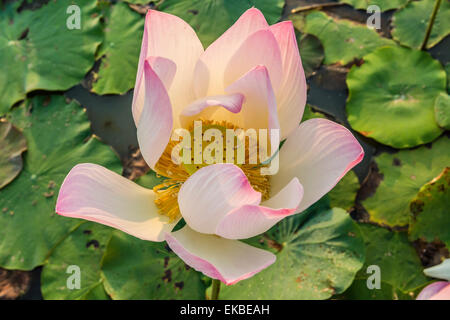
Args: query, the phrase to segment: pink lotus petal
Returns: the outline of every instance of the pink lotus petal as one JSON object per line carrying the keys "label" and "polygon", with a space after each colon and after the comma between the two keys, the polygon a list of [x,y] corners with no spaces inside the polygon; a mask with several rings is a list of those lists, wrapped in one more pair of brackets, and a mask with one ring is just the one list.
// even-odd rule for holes
{"label": "pink lotus petal", "polygon": [[229,112],[234,113],[240,113],[244,99],[243,95],[239,93],[235,93],[235,94],[212,96],[199,99],[195,101],[188,106],[181,112],[180,116],[180,120],[182,127],[186,127],[191,124],[195,120],[201,118],[205,119],[209,119],[212,115],[218,108],[222,107]]}
{"label": "pink lotus petal", "polygon": [[230,211],[245,204],[259,204],[261,199],[261,194],[253,189],[243,171],[238,167],[232,164],[214,164],[202,168],[189,177],[179,190],[178,200],[180,211],[187,224],[196,231],[207,234],[213,234],[219,221]]}
{"label": "pink lotus petal", "polygon": [[260,206],[256,205],[245,205],[234,210],[228,213],[219,223],[216,230],[216,234],[222,237],[230,239],[246,239],[264,233],[281,220],[288,216],[294,214],[301,201],[303,194],[303,188],[296,177],[287,186],[276,195],[264,203]]}
{"label": "pink lotus petal", "polygon": [[279,172],[275,175],[271,177],[271,190],[275,193],[282,189],[293,177],[297,177],[304,188],[304,197],[297,212],[303,211],[332,189],[346,173],[363,159],[364,151],[358,142],[349,130],[342,126],[329,120],[323,119],[311,119],[302,123],[288,138],[280,150],[279,155]]}
{"label": "pink lotus petal", "polygon": [[145,91],[152,94],[146,94],[143,109],[137,127],[137,136],[141,152],[144,159],[151,168],[153,168],[164,151],[170,139],[173,125],[172,112],[172,108],[165,87],[148,62],[146,61],[144,67],[144,71]]}
{"label": "pink lotus petal", "polygon": [[248,278],[259,272],[274,263],[276,259],[275,255],[270,252],[250,246],[238,241],[225,239],[212,235],[207,235],[196,232],[187,226],[176,232],[166,234],[166,240],[170,248],[189,266],[211,278],[220,280],[227,285],[231,285]]}
{"label": "pink lotus petal", "polygon": [[177,222],[170,223],[168,218],[159,214],[154,202],[155,196],[152,190],[146,189],[119,175],[99,165],[84,163],[76,166],[69,172],[60,189],[56,205],[56,212],[63,216],[79,218],[96,222],[121,230],[143,240],[156,241],[164,241],[164,233],[171,231]]}
{"label": "pink lotus petal", "polygon": [[209,46],[201,56],[195,71],[195,90],[198,98],[205,96],[212,95],[223,94],[225,86],[223,82],[225,69],[229,61],[233,55],[245,40],[253,33],[259,30],[268,28],[268,25],[262,13],[257,8],[251,8],[246,11],[225,33]]}
{"label": "pink lotus petal", "polygon": [[283,77],[281,85],[276,92],[278,107],[278,114],[280,123],[282,140],[288,137],[291,132],[297,128],[301,120],[306,102],[307,91],[306,80],[300,56],[293,26],[291,21],[286,21],[270,26],[270,29],[278,43],[281,52],[282,64],[282,71]]}
{"label": "pink lotus petal", "polygon": [[[203,52],[203,48],[194,30],[184,21],[178,17],[158,11],[153,10],[149,10],[146,16],[144,32],[141,48],[135,88],[140,88],[140,83],[144,70],[144,61],[150,57],[159,57],[167,59],[175,63],[176,67],[176,73],[168,91],[169,96],[176,116],[181,110],[181,109],[195,99],[193,88],[193,75],[195,66],[198,59]],[[137,96],[146,93],[141,90],[135,90],[133,98],[133,109],[140,109],[136,104],[143,99]],[[178,117],[176,117],[174,122],[178,123]]]}
{"label": "pink lotus petal", "polygon": [[259,65],[266,67],[270,76],[270,80],[273,87],[276,90],[280,85],[283,74],[282,73],[282,63],[280,49],[276,40],[272,32],[268,29],[264,29],[255,32],[248,37],[230,59],[225,69],[224,76],[224,82],[226,86],[229,85],[240,78],[250,70]]}
{"label": "pink lotus petal", "polygon": [[450,282],[441,281],[437,281],[437,282],[432,283],[424,288],[417,297],[416,300],[450,300]]}

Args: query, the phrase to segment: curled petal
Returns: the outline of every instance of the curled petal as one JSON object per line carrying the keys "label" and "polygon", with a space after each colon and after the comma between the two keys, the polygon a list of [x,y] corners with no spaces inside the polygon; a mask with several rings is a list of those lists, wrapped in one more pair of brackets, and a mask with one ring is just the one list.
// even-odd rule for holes
{"label": "curled petal", "polygon": [[63,216],[84,219],[100,223],[121,230],[138,238],[151,241],[163,241],[165,232],[170,232],[177,222],[170,223],[168,218],[159,214],[154,202],[155,196],[152,190],[146,189],[119,175],[99,165],[86,163],[75,166],[66,177],[60,189],[56,205],[56,212]]}
{"label": "curled petal", "polygon": [[435,266],[428,268],[424,270],[425,275],[435,278],[442,279],[449,281],[450,281],[450,259],[446,259],[441,263]]}
{"label": "curled petal", "polygon": [[146,60],[144,67],[144,78],[146,91],[152,94],[146,94],[143,109],[137,127],[137,135],[138,141],[143,157],[149,166],[153,168],[164,151],[170,139],[173,123],[171,104],[165,88],[162,82]]}
{"label": "curled petal", "polygon": [[247,204],[259,204],[261,199],[261,194],[253,189],[243,171],[238,167],[232,164],[214,164],[202,168],[193,174],[182,186],[179,191],[178,200],[180,211],[187,224],[196,231],[207,234],[213,234],[216,230],[217,225],[222,218],[229,212],[237,207]]}
{"label": "curled petal", "polygon": [[311,119],[304,122],[290,135],[281,148],[279,154],[279,170],[277,174],[271,177],[271,188],[272,192],[277,192],[283,188],[293,177],[297,177],[304,188],[304,195],[297,212],[303,211],[332,189],[346,173],[363,159],[364,151],[358,142],[349,130],[342,126],[326,119]]}
{"label": "curled petal", "polygon": [[289,184],[276,195],[264,203],[260,206],[256,205],[244,205],[228,213],[219,223],[216,230],[216,234],[225,238],[232,239],[246,239],[264,233],[281,220],[290,215],[294,214],[301,201],[303,194],[303,188],[296,177]]}
{"label": "curled petal", "polygon": [[170,248],[189,266],[211,278],[220,280],[227,285],[231,285],[248,278],[259,272],[274,263],[276,259],[275,255],[270,252],[256,248],[235,240],[224,239],[213,235],[200,234],[186,226],[184,228],[175,232],[166,234],[166,240]]}

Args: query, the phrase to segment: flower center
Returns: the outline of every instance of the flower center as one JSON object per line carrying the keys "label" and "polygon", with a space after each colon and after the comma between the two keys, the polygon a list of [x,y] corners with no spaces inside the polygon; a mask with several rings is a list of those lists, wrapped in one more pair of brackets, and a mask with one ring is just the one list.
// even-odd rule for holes
{"label": "flower center", "polygon": [[[270,190],[269,176],[261,174],[261,167],[265,166],[258,157],[260,150],[259,139],[256,135],[250,136],[235,126],[225,121],[220,122],[205,120],[197,121],[189,128],[189,135],[183,137],[178,141],[170,141],[161,157],[155,166],[156,173],[167,178],[164,182],[154,187],[153,190],[156,194],[155,203],[161,214],[169,217],[170,221],[174,221],[181,216],[178,204],[178,193],[183,183],[198,170],[206,166],[217,163],[231,163],[240,167],[255,190],[261,193],[263,201],[268,199]],[[178,164],[173,159],[174,148],[181,159]],[[182,141],[189,138],[191,141]],[[181,144],[185,146],[180,148]]]}

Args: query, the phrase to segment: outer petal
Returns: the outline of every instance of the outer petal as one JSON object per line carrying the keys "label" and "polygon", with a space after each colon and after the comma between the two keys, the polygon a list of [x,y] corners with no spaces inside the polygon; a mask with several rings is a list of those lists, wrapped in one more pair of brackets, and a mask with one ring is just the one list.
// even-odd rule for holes
{"label": "outer petal", "polygon": [[224,82],[226,86],[238,79],[256,66],[261,65],[265,66],[268,70],[272,85],[276,90],[280,84],[282,76],[282,63],[280,50],[276,40],[272,32],[267,29],[262,29],[254,33],[247,38],[231,58],[226,67],[224,75]]}
{"label": "outer petal", "polygon": [[305,76],[300,56],[293,26],[291,21],[285,21],[271,26],[270,29],[278,43],[281,52],[282,64],[282,71],[283,77],[281,85],[276,91],[276,95],[278,107],[278,113],[281,130],[281,139],[287,138],[290,133],[298,127],[302,117],[306,101],[306,93],[307,89]]}
{"label": "outer petal", "polygon": [[146,92],[151,92],[145,96],[144,106],[137,127],[137,136],[139,144],[143,157],[149,166],[153,168],[164,151],[170,139],[173,124],[171,104],[165,88],[162,82],[146,60],[144,67],[144,76]]}
{"label": "outer petal", "polygon": [[364,151],[358,142],[348,129],[331,121],[324,119],[310,119],[299,126],[288,138],[280,150],[279,155],[279,172],[275,175],[271,177],[271,186],[272,192],[277,192],[283,188],[293,177],[297,177],[304,188],[304,196],[299,208],[298,213],[302,211],[314,203],[335,186],[340,179],[352,168],[361,161],[364,155]]}
{"label": "outer petal", "polygon": [[431,284],[425,287],[420,293],[417,297],[416,300],[450,300],[450,282],[440,281]]}
{"label": "outer petal", "polygon": [[450,281],[450,259],[446,259],[441,263],[435,266],[428,268],[424,270],[425,275],[435,278],[442,279],[449,281]]}
{"label": "outer petal", "polygon": [[185,108],[183,110],[180,115],[180,122],[182,127],[186,127],[190,124],[196,119],[201,118],[209,118],[218,108],[223,107],[228,111],[232,113],[240,113],[244,99],[243,95],[239,93],[224,95],[211,96],[199,99],[195,101]]}
{"label": "outer petal", "polygon": [[238,241],[225,239],[212,235],[206,235],[198,233],[186,226],[182,229],[173,233],[166,233],[166,240],[170,248],[188,265],[214,279],[218,279],[228,285],[234,284],[250,277],[274,263],[276,259],[275,255],[270,252],[250,246]]}
{"label": "outer petal", "polygon": [[236,51],[247,38],[251,34],[259,30],[268,28],[268,25],[262,13],[258,9],[252,8],[246,11],[225,33],[209,46],[201,56],[195,71],[195,86],[197,97],[201,97],[209,95],[213,95],[222,94],[224,89],[223,78],[225,68],[233,55]]}
{"label": "outer petal", "polygon": [[[193,29],[185,22],[176,16],[153,10],[149,10],[146,16],[145,26],[136,80],[136,86],[138,89],[144,70],[144,61],[150,56],[166,58],[172,61],[176,64],[176,72],[169,90],[169,95],[176,114],[183,107],[195,99],[193,91],[193,74],[196,63],[198,59],[203,52],[203,48]],[[139,90],[134,92],[133,105],[137,104],[140,100],[137,94],[143,94]]]}
{"label": "outer petal", "polygon": [[230,211],[245,204],[259,204],[261,199],[261,194],[253,189],[248,181],[246,176],[240,168],[232,164],[214,164],[202,168],[193,174],[182,186],[179,191],[178,200],[180,211],[187,224],[196,231],[207,234],[213,234],[219,221]]}
{"label": "outer petal", "polygon": [[251,205],[245,205],[230,212],[221,220],[216,229],[216,234],[225,238],[232,239],[243,239],[255,236],[265,232],[285,217],[294,214],[301,201],[303,194],[303,188],[296,177],[287,186],[276,195],[264,203],[263,206]]}
{"label": "outer petal", "polygon": [[86,163],[75,166],[66,177],[60,189],[56,206],[56,212],[63,216],[85,219],[107,225],[123,231],[144,240],[157,241],[164,241],[164,232],[170,232],[177,222],[170,223],[168,218],[159,214],[154,203],[154,194],[152,190],[143,188],[129,180],[99,165]]}

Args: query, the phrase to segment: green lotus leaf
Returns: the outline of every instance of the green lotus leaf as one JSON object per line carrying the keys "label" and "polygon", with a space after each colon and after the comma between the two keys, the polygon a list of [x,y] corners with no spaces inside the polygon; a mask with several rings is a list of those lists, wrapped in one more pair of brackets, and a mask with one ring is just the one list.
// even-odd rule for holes
{"label": "green lotus leaf", "polygon": [[72,24],[75,12],[65,13],[74,2],[70,0],[61,0],[57,1],[51,1],[35,11],[23,10],[20,14],[10,10],[0,10],[0,64],[2,68],[0,75],[0,115],[5,114],[12,105],[25,98],[26,93],[35,90],[65,90],[73,86],[81,81],[89,69],[93,66],[95,53],[101,41],[101,30],[99,22],[99,17],[96,7],[96,1],[84,1],[79,3],[80,13],[80,29],[70,29],[66,26]]}
{"label": "green lotus leaf", "polygon": [[79,224],[80,220],[63,217],[55,214],[55,205],[58,191],[63,180],[73,166],[77,164],[86,162],[97,163],[117,172],[121,172],[121,163],[112,149],[102,143],[90,134],[90,125],[84,109],[75,102],[69,102],[62,96],[38,96],[23,103],[20,107],[14,108],[8,116],[8,120],[23,132],[28,144],[28,150],[24,158],[24,167],[19,176],[7,186],[0,190],[0,266],[9,269],[30,270],[37,266],[42,265],[51,251],[62,239],[65,235]]}
{"label": "green lotus leaf", "polygon": [[27,148],[26,140],[21,132],[10,123],[9,122],[0,120],[0,151],[1,149],[0,158],[0,189],[7,185],[9,183],[19,174],[22,169],[23,163],[22,158],[22,154]]}
{"label": "green lotus leaf", "polygon": [[393,227],[396,226],[405,226],[409,224],[410,220],[410,211],[409,206],[411,201],[417,194],[422,186],[438,175],[450,162],[450,156],[448,150],[450,150],[450,140],[445,135],[429,146],[425,146],[412,150],[402,150],[397,153],[393,154],[384,153],[375,158],[379,171],[382,176],[381,180],[373,196],[362,201],[363,205],[370,215],[370,219],[375,222]]}
{"label": "green lotus leaf", "polygon": [[[406,234],[388,230],[380,227],[367,224],[360,224],[361,234],[364,239],[366,250],[366,260],[364,266],[358,273],[355,281],[352,285],[343,295],[345,299],[412,299],[417,292],[417,289],[422,287],[430,281],[427,278],[423,273],[423,268],[420,260],[414,248],[409,242]],[[381,281],[379,289],[375,288],[369,289],[368,283],[375,284],[374,278],[376,277],[376,267],[379,268]]]}
{"label": "green lotus leaf", "polygon": [[324,50],[322,45],[319,39],[313,35],[307,34],[301,35],[297,34],[297,40],[304,70],[306,78],[307,77],[311,76],[316,69],[321,65],[324,59]]}
{"label": "green lotus leaf", "polygon": [[433,59],[428,53],[400,47],[383,47],[364,57],[364,63],[361,67],[353,66],[347,77],[349,92],[346,108],[349,122],[353,129],[368,137],[372,138],[381,143],[397,148],[408,148],[433,141],[442,133],[442,129],[435,123],[434,108],[435,99],[441,92],[445,92],[446,80],[446,75],[439,62]]}
{"label": "green lotus leaf", "polygon": [[385,11],[393,9],[396,9],[401,7],[408,3],[409,0],[340,0],[340,2],[346,3],[358,9],[362,9],[366,10],[370,5],[376,5],[380,7],[381,11]]}
{"label": "green lotus leaf", "polygon": [[450,234],[449,230],[450,224],[450,170],[447,166],[440,175],[422,187],[415,198],[411,202],[410,207],[412,216],[409,228],[409,232],[411,240],[422,239],[430,243],[436,240],[442,241],[450,250]]}
{"label": "green lotus leaf", "polygon": [[358,178],[355,173],[351,169],[338,183],[328,194],[330,201],[330,205],[333,207],[339,207],[344,209],[348,211],[354,206],[356,198],[357,193],[360,187]]}
{"label": "green lotus leaf", "polygon": [[134,87],[140,49],[144,27],[145,18],[130,9],[125,3],[119,3],[107,8],[105,16],[104,39],[97,56],[101,58],[100,68],[92,87],[92,91],[98,94],[122,94]]}
{"label": "green lotus leaf", "polygon": [[285,219],[267,233],[266,243],[280,251],[277,254],[277,261],[271,266],[247,280],[243,280],[234,285],[223,287],[220,293],[220,299],[326,299],[335,294],[341,293],[351,285],[357,271],[362,267],[364,259],[364,245],[356,225],[343,209],[334,208],[325,211],[321,211],[302,217],[304,213]]}
{"label": "green lotus leaf", "polygon": [[436,99],[434,108],[436,121],[440,127],[446,129],[446,130],[450,130],[450,98],[448,94],[446,93],[441,93]]}
{"label": "green lotus leaf", "polygon": [[175,255],[167,250],[163,243],[146,241],[135,238],[124,233],[115,231],[110,241],[103,261],[102,272],[105,289],[112,299],[120,300],[125,299],[205,299],[205,287],[201,279],[201,274],[184,264],[184,262]]}
{"label": "green lotus leaf", "polygon": [[261,10],[269,24],[274,24],[280,19],[284,5],[284,0],[249,0],[245,1],[239,0],[164,0],[158,8],[158,9],[165,12],[176,15],[190,24],[196,32],[203,45],[205,48],[215,40],[231,26],[245,11],[253,6]]}
{"label": "green lotus leaf", "polygon": [[[103,280],[101,277],[101,264],[105,251],[106,247],[110,240],[112,235],[113,229],[100,224],[90,222],[82,223],[82,224],[65,238],[53,251],[43,268],[41,276],[41,288],[42,294],[45,299],[59,300],[92,299],[92,300],[109,299],[103,287]],[[75,272],[70,267],[79,267],[80,285],[78,289],[67,285],[67,284],[74,285],[70,278],[72,275],[76,276]]]}
{"label": "green lotus leaf", "polygon": [[[392,35],[395,40],[406,46],[417,49],[420,49],[425,36],[427,27],[436,1],[434,0],[422,0],[420,1],[411,1],[407,6],[402,9],[397,11],[393,16],[392,22],[393,26]],[[427,43],[427,48],[431,48],[443,39],[450,34],[450,1],[442,1],[431,31],[429,39]]]}
{"label": "green lotus leaf", "polygon": [[314,118],[325,118],[325,114],[324,116],[322,113],[315,111],[314,107],[308,104],[305,107],[302,119],[302,122]]}
{"label": "green lotus leaf", "polygon": [[339,63],[344,65],[361,58],[378,47],[395,44],[392,40],[381,37],[377,32],[372,29],[367,28],[367,26],[348,20],[341,19],[336,19],[323,12],[316,11],[307,15],[306,19],[305,32],[314,35],[319,38],[323,45],[325,50],[325,55],[324,64],[331,64]]}

